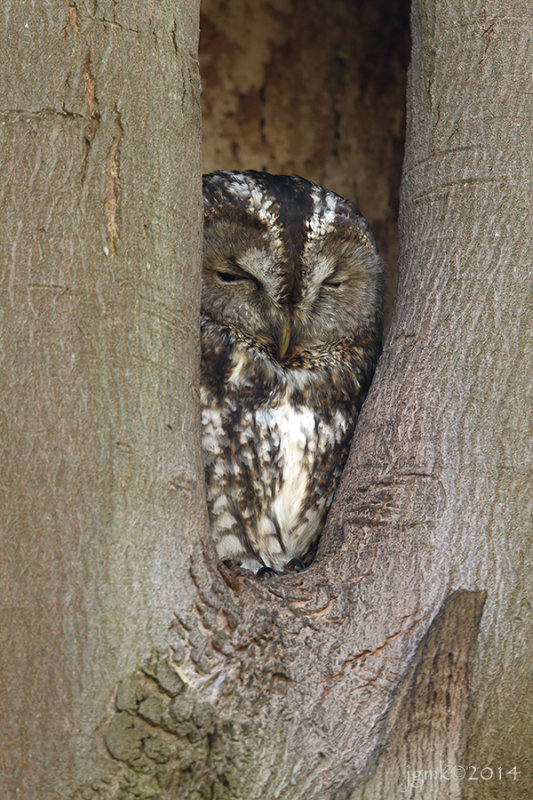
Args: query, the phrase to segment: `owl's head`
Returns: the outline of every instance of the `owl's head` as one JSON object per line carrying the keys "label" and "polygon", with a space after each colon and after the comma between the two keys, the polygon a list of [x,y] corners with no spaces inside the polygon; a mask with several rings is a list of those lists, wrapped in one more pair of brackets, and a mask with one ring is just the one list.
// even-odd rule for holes
{"label": "owl's head", "polygon": [[382,265],[371,233],[365,221],[354,206],[334,193],[299,177],[248,172],[214,172],[203,177],[205,211],[202,304],[202,313],[222,324],[230,325],[255,342],[259,342],[281,360],[294,354],[371,332],[375,335],[380,329],[382,294]]}

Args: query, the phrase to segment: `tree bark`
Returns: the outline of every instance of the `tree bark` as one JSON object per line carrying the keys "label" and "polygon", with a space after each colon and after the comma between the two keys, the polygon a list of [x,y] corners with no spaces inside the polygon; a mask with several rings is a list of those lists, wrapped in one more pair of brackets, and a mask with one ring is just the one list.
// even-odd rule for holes
{"label": "tree bark", "polygon": [[[80,120],[71,120],[51,88],[41,86],[35,97],[55,110],[50,119],[30,103],[25,135],[15,111],[13,148],[24,142],[16,184],[6,234],[15,244],[7,260],[6,317],[12,342],[3,357],[7,375],[3,416],[9,541],[4,569],[12,568],[5,632],[11,638],[9,699],[23,724],[7,740],[18,760],[9,789],[16,796],[38,797],[223,799],[373,798],[529,797],[528,766],[531,631],[526,394],[527,266],[530,262],[531,100],[521,84],[530,34],[525,0],[499,0],[489,14],[474,0],[455,6],[415,0],[412,11],[413,52],[409,83],[407,144],[402,191],[400,284],[396,310],[374,382],[360,417],[348,465],[315,561],[303,574],[261,579],[217,566],[206,532],[198,459],[196,376],[197,342],[186,338],[197,313],[197,273],[184,267],[197,262],[199,220],[195,178],[194,108],[193,21],[179,17],[190,38],[173,36],[172,14],[163,3],[156,18],[90,20],[71,5],[65,35],[77,67],[56,74],[76,81]],[[504,769],[503,778],[467,780],[456,770],[466,765]],[[131,42],[153,80],[123,65]],[[141,111],[119,91],[123,81],[141,95]],[[141,123],[153,114],[158,126],[148,142]],[[179,206],[168,200],[181,164]],[[171,110],[161,102],[181,86]],[[39,753],[34,750],[44,726],[47,740]],[[16,109],[32,99],[21,90]],[[143,35],[128,32],[144,20]],[[182,121],[174,131],[166,113]],[[455,770],[450,781],[437,770]]]}
{"label": "tree bark", "polygon": [[1,459],[2,619],[0,626],[2,746],[0,756],[0,796],[33,799],[65,797],[75,786],[108,770],[108,759],[94,738],[116,683],[156,646],[164,647],[173,613],[193,589],[186,569],[177,581],[175,568],[205,525],[195,388],[199,355],[197,333],[201,208],[197,2],[163,3],[59,2],[48,3],[3,3],[0,52],[2,164],[0,172],[2,246]]}

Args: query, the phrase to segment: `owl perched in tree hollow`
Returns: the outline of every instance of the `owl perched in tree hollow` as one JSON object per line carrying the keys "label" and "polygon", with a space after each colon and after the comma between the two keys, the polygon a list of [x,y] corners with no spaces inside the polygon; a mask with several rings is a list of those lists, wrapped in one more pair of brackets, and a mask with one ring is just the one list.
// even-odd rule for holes
{"label": "owl perched in tree hollow", "polygon": [[217,172],[204,176],[205,227],[202,278],[202,358],[201,381],[203,437],[209,512],[218,555],[256,572],[266,567],[277,572],[306,567],[315,553],[318,538],[346,459],[359,410],[371,380],[380,347],[382,292],[382,266],[371,232],[355,207],[335,194],[302,178],[250,172]]}

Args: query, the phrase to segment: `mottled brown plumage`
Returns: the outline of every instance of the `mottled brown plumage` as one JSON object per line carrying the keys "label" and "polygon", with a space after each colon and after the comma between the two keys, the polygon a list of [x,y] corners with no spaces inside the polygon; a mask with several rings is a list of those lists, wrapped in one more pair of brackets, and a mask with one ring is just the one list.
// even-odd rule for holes
{"label": "mottled brown plumage", "polygon": [[279,571],[309,564],[347,455],[357,417],[379,354],[382,288],[382,267],[371,233],[353,204],[301,178],[251,172],[237,173],[222,172],[204,176],[205,221],[202,305],[202,373],[203,437],[210,518],[219,557],[231,559],[254,571],[266,567]]}

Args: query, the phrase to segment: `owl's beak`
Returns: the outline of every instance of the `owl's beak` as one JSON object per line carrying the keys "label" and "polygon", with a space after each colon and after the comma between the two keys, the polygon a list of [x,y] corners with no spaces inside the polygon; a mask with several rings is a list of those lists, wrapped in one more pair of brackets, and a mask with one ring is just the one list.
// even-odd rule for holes
{"label": "owl's beak", "polygon": [[291,335],[291,328],[289,323],[285,323],[281,329],[279,334],[278,341],[278,348],[280,356],[284,357],[289,347]]}

